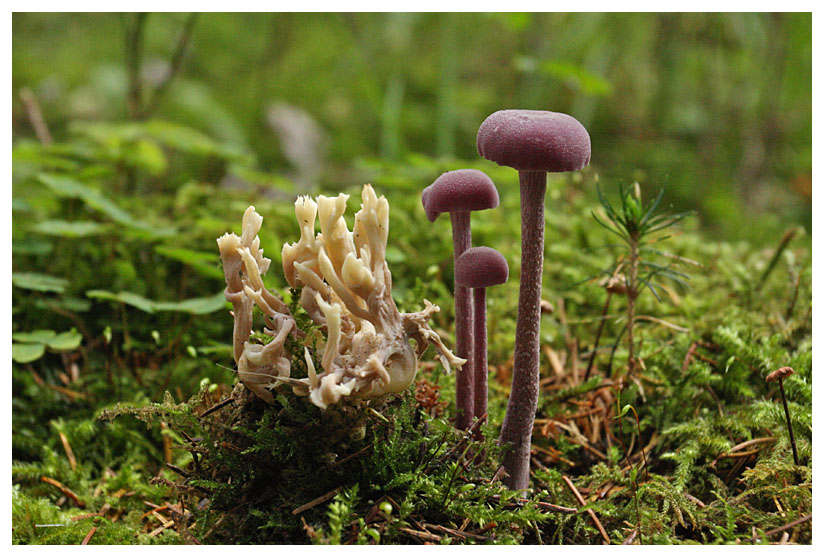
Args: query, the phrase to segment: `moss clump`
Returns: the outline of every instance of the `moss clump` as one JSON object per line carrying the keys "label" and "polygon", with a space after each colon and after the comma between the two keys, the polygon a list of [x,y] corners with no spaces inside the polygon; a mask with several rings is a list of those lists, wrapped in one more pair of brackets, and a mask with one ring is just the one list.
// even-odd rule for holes
{"label": "moss clump", "polygon": [[176,480],[155,479],[176,491],[192,515],[186,527],[187,537],[202,543],[393,543],[469,541],[520,542],[535,536],[536,526],[555,517],[541,497],[522,501],[496,479],[499,451],[494,442],[479,443],[453,428],[445,419],[426,414],[440,408],[432,386],[421,385],[417,398],[412,389],[403,394],[372,401],[363,400],[323,411],[285,390],[277,394],[275,405],[265,405],[239,385],[226,404],[215,404],[205,390],[188,403],[176,405],[171,401],[142,408],[116,407],[104,413],[105,419],[128,413],[150,422],[161,421],[187,441],[178,447],[190,456]]}

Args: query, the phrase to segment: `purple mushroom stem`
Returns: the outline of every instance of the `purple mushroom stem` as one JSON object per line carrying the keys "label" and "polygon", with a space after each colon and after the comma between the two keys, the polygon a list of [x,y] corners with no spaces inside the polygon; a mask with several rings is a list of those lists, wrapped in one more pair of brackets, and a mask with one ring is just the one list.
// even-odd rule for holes
{"label": "purple mushroom stem", "polygon": [[538,401],[539,373],[539,339],[541,312],[540,304],[541,300],[544,242],[544,199],[546,188],[546,172],[519,172],[521,200],[522,234],[522,261],[519,283],[519,299],[514,351],[513,381],[499,440],[512,444],[502,463],[509,476],[510,488],[527,488],[529,481],[529,472],[531,437]]}
{"label": "purple mushroom stem", "polygon": [[[449,212],[451,216],[454,252],[454,269],[459,258],[471,247],[472,241],[470,223],[470,212],[494,208],[499,204],[498,193],[493,183],[487,175],[480,171],[472,169],[463,169],[444,173],[422,192],[422,201],[428,220],[435,221],[442,212]],[[467,363],[456,373],[456,428],[466,430],[473,424],[473,416],[478,416],[474,409],[473,376],[473,351],[472,332],[473,313],[469,287],[462,285],[455,279],[454,284],[455,310],[456,352],[459,357],[467,359]]]}
{"label": "purple mushroom stem", "polygon": [[[456,262],[455,275],[457,284],[467,288],[472,288],[473,296],[473,351],[474,359],[471,371],[474,380],[474,415],[480,419],[487,414],[487,378],[488,374],[487,365],[486,291],[486,287],[505,283],[509,275],[509,268],[505,259],[497,250],[487,247],[477,247],[467,250]],[[480,430],[476,430],[474,436],[479,440],[484,438]]]}
{"label": "purple mushroom stem", "polygon": [[[486,312],[486,288],[474,288],[473,293],[473,313],[474,317],[473,332],[473,341],[474,369],[472,373],[474,380],[474,415],[481,418],[487,413],[488,395],[488,372]],[[483,439],[480,428],[476,433],[476,439]]]}
{"label": "purple mushroom stem", "polygon": [[565,172],[579,170],[589,164],[591,153],[590,137],[585,128],[574,118],[569,115],[547,111],[525,110],[504,110],[491,114],[480,126],[477,139],[479,155],[500,165],[512,167],[519,171],[522,225],[522,252],[518,310],[511,391],[499,441],[509,446],[504,456],[503,464],[508,476],[505,482],[511,489],[524,490],[529,486],[529,461],[532,431],[538,403],[539,387],[539,341],[544,241],[544,200],[547,172]]}
{"label": "purple mushroom stem", "polygon": [[[473,362],[474,358],[473,351],[472,334],[473,312],[469,289],[458,284],[454,277],[455,330],[456,340],[456,354],[461,358],[467,359],[468,363],[456,372],[456,404],[457,408],[456,429],[465,430],[471,425],[473,416],[478,414],[474,407]],[[472,246],[472,240],[469,211],[455,211],[450,214],[452,224],[454,253],[454,270],[456,260]]]}

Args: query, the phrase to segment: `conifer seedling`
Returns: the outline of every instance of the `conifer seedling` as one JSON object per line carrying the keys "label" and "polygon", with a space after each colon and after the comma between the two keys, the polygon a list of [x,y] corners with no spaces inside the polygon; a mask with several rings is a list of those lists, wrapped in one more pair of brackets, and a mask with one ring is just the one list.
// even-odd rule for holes
{"label": "conifer seedling", "polygon": [[621,205],[616,209],[597,187],[597,193],[606,219],[599,216],[596,212],[592,212],[594,219],[602,226],[622,239],[625,252],[616,266],[607,273],[615,277],[623,277],[624,283],[623,293],[627,298],[627,321],[626,325],[628,353],[628,375],[632,375],[639,364],[635,354],[635,342],[634,337],[636,317],[636,302],[643,289],[647,287],[658,301],[662,300],[658,290],[662,287],[654,282],[654,278],[664,278],[672,281],[682,287],[686,287],[688,275],[646,258],[647,254],[679,260],[683,263],[698,263],[656,250],[651,245],[667,237],[667,235],[653,239],[654,234],[670,227],[691,214],[689,211],[675,214],[671,214],[658,210],[665,191],[660,191],[656,198],[648,204],[643,203],[639,183],[634,183],[630,188],[620,187],[619,194]]}

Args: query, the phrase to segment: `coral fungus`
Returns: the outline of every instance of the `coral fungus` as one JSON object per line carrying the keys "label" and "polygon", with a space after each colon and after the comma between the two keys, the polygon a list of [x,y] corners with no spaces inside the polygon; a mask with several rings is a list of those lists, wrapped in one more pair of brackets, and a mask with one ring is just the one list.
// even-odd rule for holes
{"label": "coral fungus", "polygon": [[[425,299],[423,311],[400,314],[391,295],[392,279],[385,258],[389,224],[389,204],[385,197],[377,197],[370,184],[362,189],[362,207],[355,215],[353,230],[349,230],[343,217],[349,196],[343,193],[335,197],[318,196],[316,201],[307,196],[299,197],[295,203],[295,212],[301,231],[300,240],[283,246],[282,256],[284,273],[289,286],[301,290],[300,303],[314,322],[326,331],[320,373],[316,368],[307,347],[302,355],[291,355],[284,345],[289,335],[304,337],[286,305],[263,285],[262,277],[271,261],[263,256],[258,235],[263,219],[251,206],[244,213],[242,237],[227,233],[218,240],[226,280],[226,298],[233,304],[234,326],[234,354],[240,380],[256,395],[269,402],[274,399],[269,389],[288,383],[296,394],[308,396],[315,405],[324,408],[347,397],[374,397],[407,389],[415,377],[418,359],[429,344],[435,345],[444,368],[463,365],[465,360],[457,357],[446,347],[427,321],[439,308]],[[254,306],[264,313],[265,328],[263,332],[272,339],[264,344],[251,339]],[[292,356],[306,358],[308,378],[291,378],[290,372]],[[320,225],[320,233],[315,234],[316,216]],[[415,349],[409,342],[415,340]]]}

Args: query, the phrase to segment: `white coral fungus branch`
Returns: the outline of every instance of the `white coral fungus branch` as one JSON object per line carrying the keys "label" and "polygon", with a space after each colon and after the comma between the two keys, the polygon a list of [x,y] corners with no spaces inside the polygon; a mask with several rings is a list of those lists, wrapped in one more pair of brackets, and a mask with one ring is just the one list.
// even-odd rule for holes
{"label": "white coral fungus branch", "polygon": [[[295,321],[284,303],[264,287],[262,277],[270,263],[259,248],[258,232],[263,219],[250,206],[244,215],[242,237],[227,233],[218,240],[227,283],[226,298],[233,304],[234,326],[234,353],[240,379],[257,395],[268,402],[274,401],[269,389],[287,383],[297,395],[307,395],[314,404],[323,409],[347,397],[375,397],[404,390],[413,382],[417,369],[417,360],[430,343],[434,345],[445,368],[463,365],[466,361],[454,355],[429,325],[429,318],[440,309],[424,299],[425,310],[405,315],[399,312],[391,295],[392,279],[385,258],[389,221],[389,205],[385,197],[377,197],[370,184],[362,189],[362,206],[355,216],[353,230],[349,231],[343,217],[349,196],[342,193],[333,198],[318,195],[317,202],[306,196],[299,197],[295,203],[295,211],[301,234],[299,241],[284,245],[282,252],[284,274],[291,287],[301,289],[300,303],[314,322],[327,331],[319,373],[306,347],[303,355],[290,355],[283,347],[288,335],[297,333]],[[254,305],[263,312],[266,325],[264,332],[274,338],[265,345],[250,341]],[[291,356],[303,357],[307,363],[308,378],[290,378]],[[315,234],[316,216],[320,225],[320,233]],[[410,344],[410,339],[416,340],[416,351]]]}

